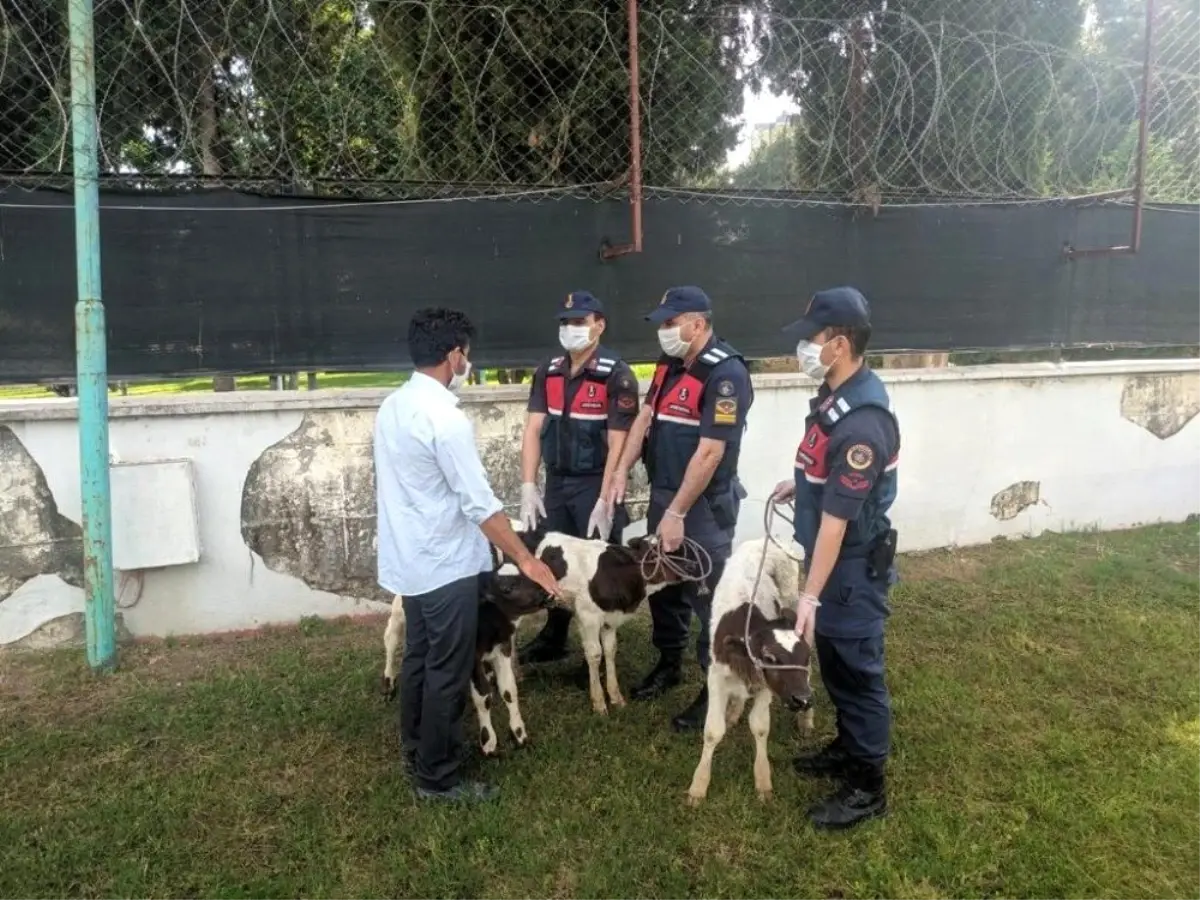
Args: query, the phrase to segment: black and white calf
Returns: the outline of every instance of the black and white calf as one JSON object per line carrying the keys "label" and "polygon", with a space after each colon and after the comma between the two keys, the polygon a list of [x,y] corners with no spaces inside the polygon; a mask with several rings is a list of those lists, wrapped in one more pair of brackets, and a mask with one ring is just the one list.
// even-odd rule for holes
{"label": "black and white calf", "polygon": [[[495,571],[481,595],[478,614],[474,663],[470,685],[471,698],[477,714],[480,747],[485,756],[494,756],[498,747],[498,736],[491,722],[492,697],[497,692],[508,709],[510,730],[519,747],[528,743],[528,732],[520,711],[516,679],[515,635],[519,622],[526,616],[555,605],[555,601],[535,583],[521,574],[516,566],[494,550]],[[385,663],[382,687],[387,700],[393,699],[398,692],[398,655],[406,635],[406,622],[401,595],[395,595],[384,635]],[[561,552],[552,549],[541,556],[556,577],[565,571]],[[522,535],[525,544],[535,543],[541,535]]]}
{"label": "black and white calf", "polygon": [[[479,725],[479,744],[484,757],[494,756],[498,748],[498,734],[491,721],[492,698],[498,693],[508,711],[509,729],[518,747],[528,744],[528,733],[520,709],[516,673],[516,633],[519,621],[526,616],[556,605],[554,600],[520,572],[513,563],[505,563],[495,572],[479,608],[476,642],[475,664],[471,679],[470,692]],[[540,556],[558,579],[565,570],[561,551],[550,548]]]}
{"label": "black and white calf", "polygon": [[710,782],[713,753],[729,727],[739,721],[748,699],[753,703],[747,720],[755,742],[754,779],[759,798],[769,800],[773,791],[767,747],[772,699],[776,695],[794,712],[803,713],[802,729],[811,730],[813,717],[810,672],[811,648],[795,634],[796,617],[795,606],[799,593],[799,563],[766,538],[742,542],[732,553],[714,593],[711,622],[712,661],[707,675],[708,701],[702,752],[688,792],[688,802],[694,806],[705,799]]}
{"label": "black and white calf", "polygon": [[[385,662],[381,685],[383,693],[388,700],[394,699],[398,691],[399,662],[400,652],[405,643],[406,633],[406,621],[403,606],[403,596],[394,595],[384,633]],[[494,570],[498,570],[505,561],[502,554],[492,545],[491,548]],[[510,518],[510,523],[515,531],[519,531],[521,524]]]}
{"label": "black and white calf", "polygon": [[[606,715],[608,708],[599,673],[601,658],[605,662],[607,698],[614,707],[622,707],[626,702],[620,690],[615,662],[617,628],[634,614],[648,595],[682,579],[666,566],[649,565],[648,560],[656,550],[653,538],[642,537],[631,539],[627,545],[612,544],[596,539],[584,539],[557,532],[548,532],[537,544],[536,554],[546,561],[558,579],[564,602],[568,602],[573,608],[589,672],[589,695],[594,712]],[[560,560],[564,570],[561,576],[555,566]],[[647,568],[651,570],[650,578],[645,577]]]}

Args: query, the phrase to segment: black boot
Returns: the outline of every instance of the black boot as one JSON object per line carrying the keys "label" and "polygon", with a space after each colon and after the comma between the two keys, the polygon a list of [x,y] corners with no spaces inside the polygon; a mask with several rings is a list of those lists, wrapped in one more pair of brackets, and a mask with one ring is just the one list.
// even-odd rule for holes
{"label": "black boot", "polygon": [[529,642],[518,648],[518,657],[519,663],[537,664],[555,661],[564,658],[567,654],[566,646],[570,622],[573,615],[572,611],[559,608],[548,610],[546,622],[542,630]]}
{"label": "black boot", "polygon": [[797,755],[793,760],[793,768],[799,775],[841,777],[844,773],[850,760],[839,737],[835,737],[831,742],[815,753]]}
{"label": "black boot", "polygon": [[869,819],[887,815],[887,806],[883,763],[870,764],[852,760],[847,766],[845,783],[833,794],[809,808],[808,815],[815,828],[835,830],[847,829]]}
{"label": "black boot", "polygon": [[681,655],[662,653],[656,665],[646,677],[632,689],[631,696],[633,700],[642,700],[655,698],[680,682],[682,678],[681,669]]}
{"label": "black boot", "polygon": [[708,692],[706,684],[698,695],[686,709],[672,719],[672,727],[676,732],[700,730],[704,727],[707,711]]}

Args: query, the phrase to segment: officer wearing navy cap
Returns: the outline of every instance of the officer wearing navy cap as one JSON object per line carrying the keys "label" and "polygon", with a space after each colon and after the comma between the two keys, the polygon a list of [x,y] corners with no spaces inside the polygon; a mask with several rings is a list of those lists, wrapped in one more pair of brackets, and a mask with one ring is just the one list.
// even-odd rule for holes
{"label": "officer wearing navy cap", "polygon": [[[573,291],[558,301],[559,341],[565,353],[543,363],[535,372],[528,401],[521,456],[522,478],[521,522],[527,530],[536,528],[539,513],[546,529],[580,537],[594,537],[619,543],[627,516],[623,505],[610,505],[607,500],[610,479],[637,413],[638,385],[630,366],[599,343],[606,326],[603,303],[588,291]],[[519,657],[528,664],[550,661],[564,657],[572,611],[563,609],[549,610],[546,625],[533,640],[520,650]],[[539,495],[536,483],[539,464],[545,465],[545,497]]]}
{"label": "officer wearing navy cap", "polygon": [[887,515],[896,495],[900,432],[885,385],[863,359],[871,332],[869,304],[860,292],[852,287],[838,287],[814,293],[802,318],[784,330],[799,341],[796,351],[801,370],[822,383],[810,406],[805,433],[796,454],[794,478],[780,483],[771,496],[775,501],[795,500],[794,537],[805,550],[807,577],[798,608],[797,633],[816,648],[821,676],[836,711],[836,739],[816,753],[795,758],[794,766],[800,774],[836,776],[843,782],[837,791],[808,810],[814,826],[843,829],[886,812],[884,773],[890,741],[890,699],[884,676],[884,623],[890,613],[887,596],[895,577],[896,534]]}
{"label": "officer wearing navy cap", "polygon": [[[624,498],[626,476],[640,453],[650,480],[651,491],[647,527],[658,534],[666,551],[677,550],[685,535],[707,550],[714,564],[703,597],[696,582],[672,585],[652,595],[649,602],[653,624],[652,640],[660,655],[657,665],[631,693],[634,700],[654,697],[681,681],[682,656],[687,644],[693,609],[701,622],[696,654],[705,673],[710,661],[709,630],[712,592],[730,555],[741,500],[746,496],[737,476],[741,440],[753,396],[748,370],[741,353],[714,335],[711,303],[704,291],[692,285],[669,289],[646,319],[656,325],[662,351],[642,411],[633,427],[613,481],[614,499]],[[671,721],[676,730],[702,729],[707,709],[707,686],[683,712]]]}

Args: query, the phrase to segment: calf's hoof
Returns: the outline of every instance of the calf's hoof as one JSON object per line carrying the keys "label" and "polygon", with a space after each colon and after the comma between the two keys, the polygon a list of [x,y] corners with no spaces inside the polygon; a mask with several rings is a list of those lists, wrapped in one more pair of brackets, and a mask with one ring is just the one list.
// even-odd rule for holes
{"label": "calf's hoof", "polygon": [[773,798],[773,791],[770,787],[763,789],[758,789],[757,794],[760,801],[764,803],[769,803]]}
{"label": "calf's hoof", "polygon": [[694,808],[701,805],[705,798],[705,794],[696,794],[689,791],[685,799],[686,805]]}
{"label": "calf's hoof", "polygon": [[486,758],[495,758],[498,754],[498,740],[495,734],[489,728],[482,728],[479,737],[479,744],[482,755]]}
{"label": "calf's hoof", "polygon": [[530,746],[531,742],[527,732],[522,728],[512,732],[513,738],[518,749],[523,749]]}
{"label": "calf's hoof", "polygon": [[622,708],[628,704],[623,696],[619,693],[611,698],[610,702],[613,707]]}
{"label": "calf's hoof", "polygon": [[384,675],[381,679],[381,691],[385,700],[388,701],[394,700],[398,692],[398,679]]}

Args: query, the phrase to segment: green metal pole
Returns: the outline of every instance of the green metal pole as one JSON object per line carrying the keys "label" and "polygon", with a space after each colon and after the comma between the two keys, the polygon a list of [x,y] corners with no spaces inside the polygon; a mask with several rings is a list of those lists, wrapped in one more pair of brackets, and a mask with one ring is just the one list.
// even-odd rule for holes
{"label": "green metal pole", "polygon": [[115,618],[111,544],[111,502],[109,468],[108,402],[105,317],[101,294],[98,176],[98,144],[95,90],[93,0],[69,0],[70,55],[77,282],[77,302],[75,312],[77,380],[87,652],[92,669],[110,669],[116,664]]}

